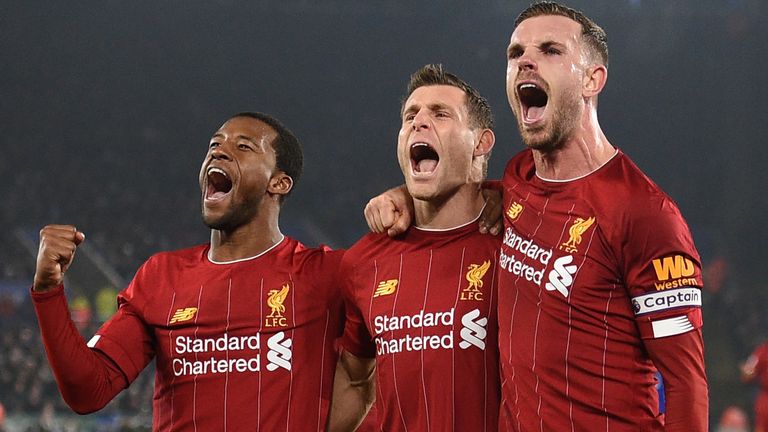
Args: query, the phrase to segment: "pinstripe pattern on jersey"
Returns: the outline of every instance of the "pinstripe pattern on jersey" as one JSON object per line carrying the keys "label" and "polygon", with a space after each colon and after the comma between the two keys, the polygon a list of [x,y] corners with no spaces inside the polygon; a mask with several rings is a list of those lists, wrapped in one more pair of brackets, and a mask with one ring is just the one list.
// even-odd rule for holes
{"label": "pinstripe pattern on jersey", "polygon": [[[498,359],[495,309],[497,272],[494,267],[498,258],[498,238],[478,234],[476,224],[447,232],[427,232],[417,229],[413,239],[391,243],[392,248],[377,249],[384,244],[368,237],[346,252],[348,264],[343,266],[352,278],[351,290],[347,293],[356,305],[354,315],[346,323],[354,322],[354,331],[348,326],[343,344],[349,351],[365,353],[372,348],[377,354],[377,408],[382,430],[393,431],[495,430],[498,426]],[[475,309],[486,319],[488,332],[484,337],[485,349],[467,343],[467,349],[455,346],[464,340],[462,319]],[[462,298],[463,287],[470,287],[467,277],[468,270],[490,260],[487,268],[494,268],[483,276],[483,299]],[[397,280],[397,288],[389,293],[382,293],[388,281]],[[429,317],[444,317],[451,316],[450,322],[429,321]],[[364,340],[363,333],[371,334],[373,340]],[[364,258],[358,262],[358,251]]]}

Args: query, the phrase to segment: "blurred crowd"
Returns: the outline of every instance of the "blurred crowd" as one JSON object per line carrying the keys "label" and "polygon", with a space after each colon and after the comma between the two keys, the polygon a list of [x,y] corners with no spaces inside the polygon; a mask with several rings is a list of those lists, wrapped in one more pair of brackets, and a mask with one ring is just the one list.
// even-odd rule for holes
{"label": "blurred crowd", "polygon": [[[4,424],[7,431],[49,432],[86,430],[103,432],[122,431],[142,431],[151,429],[151,407],[153,383],[153,367],[148,367],[130,387],[98,413],[84,416],[74,416],[61,397],[46,359],[31,303],[28,295],[21,298],[8,294],[7,289],[0,293],[0,408],[0,425]],[[91,318],[96,315],[87,313],[89,306],[80,300],[72,312],[85,339],[90,337],[101,323]]]}

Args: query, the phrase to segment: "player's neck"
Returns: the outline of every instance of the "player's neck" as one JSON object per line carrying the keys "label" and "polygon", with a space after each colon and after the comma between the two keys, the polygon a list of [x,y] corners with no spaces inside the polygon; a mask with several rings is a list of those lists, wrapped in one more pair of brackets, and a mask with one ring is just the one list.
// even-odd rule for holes
{"label": "player's neck", "polygon": [[226,262],[239,260],[256,256],[271,248],[285,237],[280,231],[277,214],[271,215],[260,212],[258,216],[251,221],[231,231],[211,230],[211,243],[209,258],[217,262]]}
{"label": "player's neck", "polygon": [[594,118],[594,122],[587,122],[585,126],[580,128],[557,149],[550,151],[533,150],[533,153],[537,176],[544,179],[562,181],[580,178],[598,169],[611,159],[618,152],[607,139]]}
{"label": "player's neck", "polygon": [[475,183],[468,183],[443,199],[436,199],[427,201],[414,199],[415,226],[426,229],[449,229],[464,225],[478,217],[485,203],[480,189],[480,185]]}

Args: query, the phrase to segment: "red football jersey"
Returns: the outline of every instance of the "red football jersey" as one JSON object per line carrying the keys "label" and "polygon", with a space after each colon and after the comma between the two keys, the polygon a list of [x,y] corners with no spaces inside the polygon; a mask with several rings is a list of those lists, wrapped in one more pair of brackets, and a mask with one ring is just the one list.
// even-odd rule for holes
{"label": "red football jersey", "polygon": [[768,392],[768,343],[763,343],[754,350],[747,361],[748,364],[753,365],[756,379],[754,380],[759,383],[763,391]]}
{"label": "red football jersey", "polygon": [[345,253],[342,268],[347,303],[347,320],[342,345],[348,351],[360,357],[376,357],[377,413],[382,431],[448,431],[497,431],[500,388],[498,371],[496,267],[501,239],[490,235],[480,235],[477,222],[449,230],[425,230],[413,227],[402,237],[391,239],[385,235],[368,234]]}
{"label": "red football jersey", "polygon": [[653,375],[655,370],[642,341],[682,334],[701,327],[701,275],[700,260],[688,228],[674,203],[621,152],[590,175],[568,181],[545,181],[536,176],[531,150],[525,150],[509,161],[503,177],[505,232],[499,262],[499,335],[503,385],[502,422],[518,431],[654,431],[663,429]]}
{"label": "red football jersey", "polygon": [[89,342],[89,346],[104,353],[114,361],[131,382],[152,358],[156,358],[153,430],[240,431],[244,430],[293,431],[324,430],[327,416],[336,361],[334,342],[341,332],[342,305],[336,283],[341,254],[324,249],[308,249],[294,239],[287,238],[257,257],[225,263],[215,263],[208,260],[208,245],[154,255],[140,269],[126,290],[120,294],[118,311]]}
{"label": "red football jersey", "polygon": [[768,343],[764,343],[756,348],[747,361],[749,365],[754,366],[755,380],[761,387],[760,391],[755,401],[755,424],[756,430],[768,430]]}

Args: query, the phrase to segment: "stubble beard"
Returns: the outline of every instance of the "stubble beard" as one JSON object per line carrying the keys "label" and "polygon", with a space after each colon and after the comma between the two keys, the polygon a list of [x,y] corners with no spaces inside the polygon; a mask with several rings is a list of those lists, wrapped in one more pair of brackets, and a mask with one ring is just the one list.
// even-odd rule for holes
{"label": "stubble beard", "polygon": [[534,129],[525,129],[521,119],[522,114],[518,115],[518,123],[520,134],[524,143],[529,148],[544,153],[549,153],[562,148],[575,129],[578,127],[580,115],[578,95],[568,94],[563,99],[556,107],[549,123]]}
{"label": "stubble beard", "polygon": [[233,203],[227,211],[222,216],[215,218],[206,215],[204,211],[202,213],[203,222],[208,228],[228,233],[233,232],[238,228],[248,223],[256,218],[263,196],[249,200]]}

